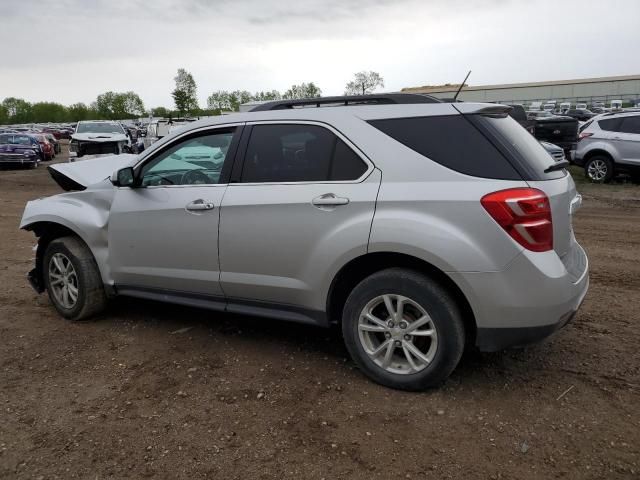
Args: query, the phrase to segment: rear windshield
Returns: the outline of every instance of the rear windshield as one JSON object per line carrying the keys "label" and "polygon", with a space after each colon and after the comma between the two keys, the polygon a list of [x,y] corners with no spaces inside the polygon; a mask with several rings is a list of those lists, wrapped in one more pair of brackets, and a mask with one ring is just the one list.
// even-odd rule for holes
{"label": "rear windshield", "polygon": [[509,158],[513,161],[519,170],[523,172],[523,178],[527,180],[548,180],[560,178],[566,175],[565,170],[559,170],[547,173],[543,171],[555,163],[555,161],[532,135],[509,116],[502,117],[479,115],[470,116],[489,137],[503,152]]}
{"label": "rear windshield", "polygon": [[[467,119],[462,115],[416,117],[374,120],[368,121],[371,125],[409,148],[439,164],[456,171],[471,176],[496,179],[519,180],[523,178],[510,163],[482,133]],[[529,135],[515,120],[510,119],[516,126]]]}
{"label": "rear windshield", "polygon": [[590,126],[593,122],[593,120],[589,120],[579,127],[579,132],[581,132]]}

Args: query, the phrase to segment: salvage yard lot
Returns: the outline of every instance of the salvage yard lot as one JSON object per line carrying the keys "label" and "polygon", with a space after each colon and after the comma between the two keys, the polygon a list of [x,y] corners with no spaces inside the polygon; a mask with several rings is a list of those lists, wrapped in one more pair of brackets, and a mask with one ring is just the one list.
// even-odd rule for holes
{"label": "salvage yard lot", "polygon": [[592,185],[583,182],[580,170],[573,170],[585,203],[574,220],[576,235],[590,256],[591,288],[574,322],[545,343],[522,350],[490,354],[468,353],[443,389],[418,394],[394,391],[369,382],[354,368],[337,332],[253,318],[228,315],[132,299],[118,299],[103,316],[85,323],[70,323],[57,316],[45,295],[36,295],[28,285],[24,274],[32,268],[34,235],[16,229],[25,203],[31,199],[61,192],[42,166],[36,170],[0,170],[0,478],[303,478],[307,479],[470,478],[638,478],[640,470],[640,185]]}

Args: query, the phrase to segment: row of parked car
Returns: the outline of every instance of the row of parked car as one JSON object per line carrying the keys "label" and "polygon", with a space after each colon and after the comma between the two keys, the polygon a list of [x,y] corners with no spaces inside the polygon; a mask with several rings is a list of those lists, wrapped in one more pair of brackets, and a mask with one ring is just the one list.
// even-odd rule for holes
{"label": "row of parked car", "polygon": [[19,166],[25,166],[33,168],[37,168],[40,162],[52,160],[55,156],[61,152],[60,140],[53,133],[34,130],[26,130],[0,129],[0,165]]}
{"label": "row of parked car", "polygon": [[619,174],[628,174],[635,180],[640,180],[640,109],[632,108],[596,114],[588,110],[571,110],[561,115],[546,111],[525,111],[522,105],[512,105],[511,116],[538,139],[552,156],[559,162],[563,157],[553,145],[560,147],[564,152],[564,159],[584,168],[585,176],[593,182],[608,182]]}

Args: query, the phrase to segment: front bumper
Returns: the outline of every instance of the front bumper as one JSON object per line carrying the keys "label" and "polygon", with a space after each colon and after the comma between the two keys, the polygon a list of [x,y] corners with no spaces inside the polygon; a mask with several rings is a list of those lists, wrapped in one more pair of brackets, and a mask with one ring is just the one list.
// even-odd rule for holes
{"label": "front bumper", "polygon": [[42,280],[42,276],[38,273],[37,267],[28,272],[27,277],[29,283],[36,292],[40,294],[45,290]]}
{"label": "front bumper", "polygon": [[0,165],[14,166],[27,165],[31,165],[39,163],[40,161],[39,157],[33,157],[17,156],[15,157],[10,157],[0,158]]}
{"label": "front bumper", "polygon": [[490,352],[537,342],[547,337],[570,322],[584,300],[589,285],[588,260],[581,246],[574,241],[570,251],[561,259],[554,251],[541,253],[523,251],[503,272],[479,273],[459,273],[452,277],[460,285],[470,304],[476,318],[476,346],[482,351]]}

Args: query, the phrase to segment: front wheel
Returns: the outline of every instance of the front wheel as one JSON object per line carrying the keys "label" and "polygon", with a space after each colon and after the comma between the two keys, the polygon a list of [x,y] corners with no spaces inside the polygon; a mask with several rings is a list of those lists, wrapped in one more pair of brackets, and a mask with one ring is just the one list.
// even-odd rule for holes
{"label": "front wheel", "polygon": [[588,179],[595,183],[606,183],[610,181],[614,174],[614,169],[612,161],[608,158],[603,156],[594,156],[589,159],[585,165],[585,173]]}
{"label": "front wheel", "polygon": [[101,277],[96,262],[89,248],[78,238],[69,236],[56,239],[49,244],[45,252],[43,264],[43,274],[47,291],[50,299],[57,311],[64,317],[71,320],[84,320],[102,311],[106,304],[106,298]]}
{"label": "front wheel", "polygon": [[348,298],[343,313],[342,330],[346,346],[354,361],[367,376],[378,383],[393,388],[418,391],[437,386],[445,381],[458,364],[464,350],[465,335],[461,312],[450,294],[436,282],[416,271],[394,268],[375,273],[358,284]]}

